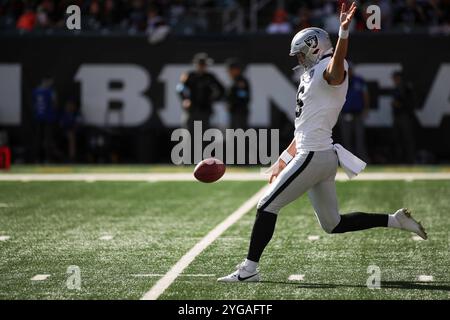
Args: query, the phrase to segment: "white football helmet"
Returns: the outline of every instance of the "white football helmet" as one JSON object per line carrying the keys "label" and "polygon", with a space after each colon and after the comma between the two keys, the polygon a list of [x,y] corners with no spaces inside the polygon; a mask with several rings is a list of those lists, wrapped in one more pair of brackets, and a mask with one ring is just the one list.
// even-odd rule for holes
{"label": "white football helmet", "polygon": [[320,28],[314,27],[310,27],[302,30],[295,35],[291,43],[290,56],[295,56],[300,53],[304,53],[304,61],[302,66],[306,70],[310,68],[316,64],[320,59],[323,55],[334,52],[329,35],[326,31]]}

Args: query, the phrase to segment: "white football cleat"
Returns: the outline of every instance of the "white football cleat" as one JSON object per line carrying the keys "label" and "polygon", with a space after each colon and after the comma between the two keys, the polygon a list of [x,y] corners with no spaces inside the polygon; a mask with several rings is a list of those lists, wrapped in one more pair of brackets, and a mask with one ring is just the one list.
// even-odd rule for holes
{"label": "white football cleat", "polygon": [[260,280],[259,271],[257,270],[253,271],[255,272],[250,272],[246,269],[245,268],[244,263],[242,263],[236,266],[237,270],[229,275],[222,277],[217,279],[218,282],[259,282]]}
{"label": "white football cleat", "polygon": [[402,230],[404,230],[412,232],[416,234],[426,241],[427,237],[427,234],[423,226],[411,216],[411,212],[406,208],[402,208],[402,209],[397,210],[394,215],[394,216],[400,225]]}

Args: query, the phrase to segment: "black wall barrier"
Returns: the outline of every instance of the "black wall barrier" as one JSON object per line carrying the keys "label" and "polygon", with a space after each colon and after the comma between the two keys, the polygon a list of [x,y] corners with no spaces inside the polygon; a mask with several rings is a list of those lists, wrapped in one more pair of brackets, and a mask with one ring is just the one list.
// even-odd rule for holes
{"label": "black wall barrier", "polygon": [[[1,36],[0,61],[0,127],[7,131],[14,161],[32,162],[36,160],[36,124],[34,120],[32,104],[32,91],[46,74],[53,77],[58,98],[58,107],[62,108],[67,100],[74,99],[80,108],[83,116],[83,127],[79,131],[78,162],[170,162],[170,150],[175,143],[170,141],[171,131],[180,126],[181,110],[180,102],[175,92],[175,87],[181,72],[192,68],[191,61],[194,54],[201,51],[208,53],[215,61],[212,70],[226,86],[228,82],[224,61],[230,57],[239,57],[246,65],[246,73],[252,87],[250,126],[257,128],[280,128],[280,147],[284,148],[292,136],[295,105],[296,76],[292,69],[296,64],[295,58],[288,57],[291,36],[270,36],[266,35],[221,37],[173,37],[160,44],[150,45],[145,37],[129,36],[23,36]],[[355,72],[366,79],[371,97],[371,113],[366,121],[367,145],[372,163],[387,163],[395,160],[392,156],[394,151],[391,106],[392,82],[391,75],[394,70],[402,70],[407,80],[413,84],[416,98],[416,122],[414,133],[418,162],[441,163],[450,161],[450,38],[442,36],[416,35],[387,35],[375,34],[351,35],[349,57],[355,68]],[[225,108],[219,103],[215,108],[213,123],[222,128],[228,126]],[[335,127],[334,137],[339,141],[339,132]]]}

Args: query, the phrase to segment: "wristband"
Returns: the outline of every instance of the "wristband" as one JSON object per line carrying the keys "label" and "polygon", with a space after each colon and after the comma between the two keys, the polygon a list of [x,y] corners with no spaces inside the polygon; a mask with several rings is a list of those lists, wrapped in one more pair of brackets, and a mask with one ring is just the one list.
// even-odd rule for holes
{"label": "wristband", "polygon": [[287,164],[292,160],[293,156],[286,150],[285,149],[281,155],[280,154],[280,159]]}
{"label": "wristband", "polygon": [[349,35],[349,29],[345,30],[341,27],[340,26],[339,33],[339,38],[343,39],[347,39]]}

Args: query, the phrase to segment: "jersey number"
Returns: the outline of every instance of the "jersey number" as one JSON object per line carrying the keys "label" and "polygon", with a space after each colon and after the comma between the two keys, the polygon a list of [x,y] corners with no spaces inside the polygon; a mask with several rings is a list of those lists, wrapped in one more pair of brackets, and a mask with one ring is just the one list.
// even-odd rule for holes
{"label": "jersey number", "polygon": [[303,101],[301,100],[299,96],[304,93],[304,86],[301,86],[297,94],[297,99],[296,114],[296,118],[298,118],[301,114],[303,105]]}

